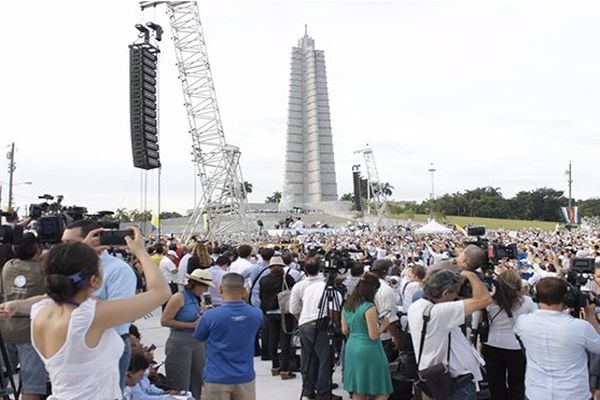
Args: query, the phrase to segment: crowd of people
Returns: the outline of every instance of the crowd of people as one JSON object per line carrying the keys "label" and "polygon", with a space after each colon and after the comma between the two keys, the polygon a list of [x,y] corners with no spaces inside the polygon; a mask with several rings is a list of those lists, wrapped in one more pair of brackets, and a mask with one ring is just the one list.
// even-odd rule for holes
{"label": "crowd of people", "polygon": [[[101,246],[97,237],[102,228],[93,220],[79,220],[63,231],[62,242],[45,249],[32,232],[1,252],[3,302],[0,306],[0,331],[10,353],[4,370],[18,369],[23,400],[54,399],[209,399],[245,400],[256,399],[254,357],[270,362],[273,379],[301,379],[303,399],[336,400],[342,397],[334,392],[340,385],[355,399],[477,399],[581,399],[600,398],[600,329],[593,300],[600,291],[600,232],[593,229],[490,231],[486,236],[490,243],[516,243],[516,254],[491,262],[480,240],[469,238],[461,228],[450,233],[419,235],[409,226],[378,227],[363,224],[332,231],[274,237],[267,235],[232,235],[217,242],[195,238],[184,244],[174,236],[145,240],[137,227],[121,248]],[[164,370],[155,360],[155,345],[144,345],[134,322],[161,307],[160,324],[170,331],[165,346]],[[571,267],[575,259],[591,259],[592,271],[580,274]],[[343,382],[334,383],[333,370],[341,366]]]}

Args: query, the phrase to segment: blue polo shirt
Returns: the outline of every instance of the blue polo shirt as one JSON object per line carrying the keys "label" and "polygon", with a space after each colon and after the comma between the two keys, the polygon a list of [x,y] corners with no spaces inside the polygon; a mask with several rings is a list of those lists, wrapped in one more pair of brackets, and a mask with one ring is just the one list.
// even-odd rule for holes
{"label": "blue polo shirt", "polygon": [[193,335],[195,339],[206,342],[207,362],[204,371],[203,377],[206,382],[220,384],[241,384],[250,382],[255,379],[255,374],[253,360],[255,349],[254,345],[257,332],[262,325],[263,315],[259,309],[251,306],[242,301],[224,301],[221,306],[208,310],[202,318]]}
{"label": "blue polo shirt", "polygon": [[[135,295],[137,282],[135,273],[129,265],[116,257],[112,256],[105,251],[100,256],[103,268],[103,279],[101,288],[94,293],[95,297],[101,300],[116,300],[129,297]],[[127,334],[129,330],[130,323],[117,326],[113,329],[121,336]]]}

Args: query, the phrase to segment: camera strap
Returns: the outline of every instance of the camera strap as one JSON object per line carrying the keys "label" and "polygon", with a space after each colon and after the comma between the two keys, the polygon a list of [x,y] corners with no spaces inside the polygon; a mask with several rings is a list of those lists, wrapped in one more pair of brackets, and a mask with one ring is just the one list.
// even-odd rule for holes
{"label": "camera strap", "polygon": [[[424,347],[425,336],[426,336],[427,325],[430,319],[431,311],[435,304],[433,303],[427,305],[423,312],[423,326],[421,332],[421,336],[419,349],[419,353],[417,363],[417,369],[418,371]],[[449,366],[449,362],[451,349],[451,331],[448,334],[448,339],[447,362],[447,366]]]}
{"label": "camera strap", "polygon": [[269,268],[267,265],[263,270],[261,270],[257,277],[254,280],[251,285],[251,286],[248,299],[248,303],[252,305],[252,299],[251,301],[253,290],[260,278]]}

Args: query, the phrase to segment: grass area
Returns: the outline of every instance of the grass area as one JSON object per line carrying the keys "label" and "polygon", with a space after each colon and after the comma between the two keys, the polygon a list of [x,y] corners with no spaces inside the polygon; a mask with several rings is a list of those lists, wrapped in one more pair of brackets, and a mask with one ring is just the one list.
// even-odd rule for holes
{"label": "grass area", "polygon": [[[555,230],[556,222],[538,221],[534,220],[530,221],[524,220],[498,219],[461,216],[447,216],[437,220],[442,223],[447,224],[464,226],[470,224],[478,226],[484,226],[490,229],[499,229],[518,230],[532,228],[538,228],[547,231]],[[412,221],[426,222],[429,217],[428,215],[420,214],[416,214],[412,216]],[[409,219],[407,215],[402,214],[393,215],[393,218],[405,220]]]}

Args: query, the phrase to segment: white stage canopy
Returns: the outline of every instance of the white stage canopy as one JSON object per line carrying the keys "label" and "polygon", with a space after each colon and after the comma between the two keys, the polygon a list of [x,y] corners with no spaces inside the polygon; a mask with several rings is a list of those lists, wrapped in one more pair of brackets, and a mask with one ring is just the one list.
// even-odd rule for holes
{"label": "white stage canopy", "polygon": [[452,230],[442,225],[436,221],[435,220],[431,220],[425,225],[415,230],[415,233],[420,234],[429,234],[444,233],[448,233],[452,232]]}

